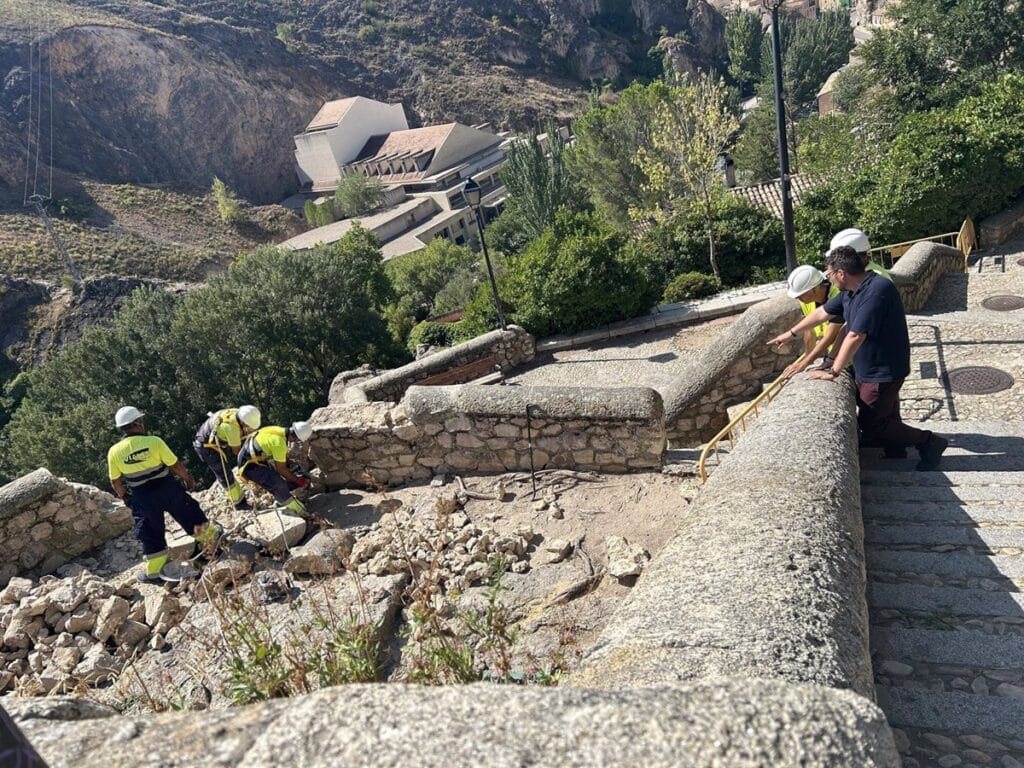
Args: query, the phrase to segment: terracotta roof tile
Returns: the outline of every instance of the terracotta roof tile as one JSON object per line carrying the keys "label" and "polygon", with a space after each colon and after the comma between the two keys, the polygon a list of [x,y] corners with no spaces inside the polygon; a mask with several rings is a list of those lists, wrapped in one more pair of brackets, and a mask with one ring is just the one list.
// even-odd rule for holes
{"label": "terracotta roof tile", "polygon": [[358,97],[350,97],[348,98],[325,102],[318,112],[306,127],[307,131],[315,130],[332,127],[338,124],[353,105]]}
{"label": "terracotta roof tile", "polygon": [[[730,192],[745,199],[753,205],[766,210],[777,218],[782,219],[780,181],[776,179],[762,184],[731,188]],[[805,174],[791,174],[790,194],[793,206],[798,205],[804,194],[814,189],[822,183],[821,179]]]}

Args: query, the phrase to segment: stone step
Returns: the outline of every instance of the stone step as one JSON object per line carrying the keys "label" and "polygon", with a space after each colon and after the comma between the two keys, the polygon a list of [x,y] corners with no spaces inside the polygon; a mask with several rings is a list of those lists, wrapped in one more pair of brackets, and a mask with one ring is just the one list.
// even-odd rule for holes
{"label": "stone step", "polygon": [[873,547],[866,550],[867,567],[869,571],[883,571],[897,573],[932,574],[942,577],[1013,578],[1024,577],[1024,556],[1016,555],[979,555],[955,552],[941,553],[888,550]]}
{"label": "stone step", "polygon": [[866,469],[861,472],[861,485],[889,487],[890,486],[923,486],[958,487],[1024,486],[1024,471],[1012,471],[996,472],[980,471],[976,472],[964,471],[908,472],[883,469]]}
{"label": "stone step", "polygon": [[918,584],[896,584],[874,581],[868,581],[867,596],[869,607],[873,609],[890,609],[966,617],[1024,617],[1024,593],[1016,592],[976,590],[951,587],[935,587]]}
{"label": "stone step", "polygon": [[965,525],[986,522],[1005,524],[1024,524],[1024,506],[1012,507],[1004,505],[988,507],[967,505],[956,502],[919,502],[905,501],[899,502],[867,501],[861,503],[865,520],[869,522],[889,521],[915,523],[942,523],[954,525],[958,524]]}
{"label": "stone step", "polygon": [[865,540],[866,544],[895,545],[916,545],[927,546],[950,545],[965,547],[988,548],[1015,547],[1024,548],[1024,518],[1021,526],[993,527],[980,528],[963,525],[884,525],[872,524],[865,526]]}
{"label": "stone step", "polygon": [[974,734],[1000,739],[1019,739],[1024,731],[1024,701],[1012,697],[975,695],[958,692],[933,692],[929,690],[894,687],[878,687],[878,703],[885,712],[891,725],[902,728],[914,728],[929,731],[952,731],[959,734]]}
{"label": "stone step", "polygon": [[972,452],[950,453],[951,448],[943,455],[939,472],[916,472],[915,469],[919,459],[915,450],[910,450],[911,459],[882,459],[880,449],[863,449],[860,454],[860,465],[863,470],[871,470],[896,471],[911,475],[923,476],[953,471],[968,473],[975,473],[1017,471],[1024,471],[1024,456],[1001,453],[981,454]]}
{"label": "stone step", "polygon": [[932,486],[880,486],[867,484],[862,486],[861,491],[862,501],[883,502],[912,501],[916,502],[929,501],[944,502],[993,503],[1019,501],[1024,495],[1024,488],[1008,485]]}
{"label": "stone step", "polygon": [[985,669],[1024,669],[1024,636],[995,636],[967,630],[946,631],[908,628],[872,627],[870,635],[872,653],[883,659],[951,665]]}

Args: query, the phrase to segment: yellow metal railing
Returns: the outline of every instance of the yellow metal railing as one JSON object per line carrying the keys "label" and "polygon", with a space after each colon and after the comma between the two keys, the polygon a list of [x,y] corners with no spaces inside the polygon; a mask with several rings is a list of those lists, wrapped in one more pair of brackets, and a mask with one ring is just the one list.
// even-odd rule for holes
{"label": "yellow metal railing", "polygon": [[[720,461],[719,452],[719,443],[727,439],[732,447],[735,443],[737,432],[745,431],[747,418],[752,414],[756,417],[762,404],[766,405],[779,394],[789,379],[782,374],[773,381],[753,400],[749,403],[720,431],[709,441],[701,453],[698,464],[698,468],[701,482],[706,482],[708,475],[707,462],[713,453],[717,465]],[[798,360],[804,359],[802,355]]]}
{"label": "yellow metal railing", "polygon": [[868,253],[872,260],[885,266],[891,266],[915,244],[921,242],[934,242],[951,246],[956,248],[964,254],[964,271],[967,271],[968,258],[977,246],[975,228],[972,220],[968,217],[964,221],[960,229],[956,231],[882,246],[870,249]]}

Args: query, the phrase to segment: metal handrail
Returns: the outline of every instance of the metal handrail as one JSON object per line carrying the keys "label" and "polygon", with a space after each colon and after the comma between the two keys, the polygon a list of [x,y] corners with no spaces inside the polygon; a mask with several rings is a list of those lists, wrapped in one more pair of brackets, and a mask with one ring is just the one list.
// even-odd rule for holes
{"label": "metal handrail", "polygon": [[869,258],[872,254],[876,254],[880,257],[878,263],[884,263],[884,254],[889,253],[889,261],[888,266],[892,266],[910,247],[919,242],[937,242],[955,247],[964,254],[964,271],[967,272],[967,265],[969,254],[978,246],[973,222],[969,216],[966,218],[958,231],[951,232],[910,240],[869,249]]}
{"label": "metal handrail", "polygon": [[[706,481],[708,476],[706,465],[712,451],[716,460],[716,464],[720,463],[718,444],[724,439],[728,439],[732,446],[735,442],[734,433],[739,426],[745,428],[745,420],[752,410],[756,417],[761,402],[767,403],[774,399],[789,380],[783,373],[773,381],[720,431],[710,440],[702,451],[698,463],[698,469],[702,484]],[[803,359],[803,355],[797,358],[797,362]]]}

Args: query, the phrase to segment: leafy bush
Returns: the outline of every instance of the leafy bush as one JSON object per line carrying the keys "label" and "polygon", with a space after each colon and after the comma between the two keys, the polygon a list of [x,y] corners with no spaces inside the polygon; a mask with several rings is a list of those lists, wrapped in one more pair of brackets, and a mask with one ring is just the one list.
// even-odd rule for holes
{"label": "leafy bush", "polygon": [[418,324],[410,331],[406,345],[410,352],[415,353],[419,345],[439,346],[443,347],[452,345],[456,337],[456,329],[452,323],[439,323],[431,321],[423,321]]}
{"label": "leafy bush", "polygon": [[689,299],[702,298],[713,295],[721,289],[721,283],[712,276],[699,272],[687,272],[674,277],[665,290],[663,298],[666,303],[678,302]]}
{"label": "leafy bush", "polygon": [[211,192],[216,203],[219,216],[224,223],[231,224],[237,224],[245,218],[240,205],[232,192],[223,181],[214,176]]}
{"label": "leafy bush", "polygon": [[[479,258],[467,248],[455,245],[443,238],[437,238],[421,251],[399,257],[387,262],[384,268],[398,300],[389,306],[387,311],[388,323],[394,338],[401,343],[412,326],[432,315],[460,308],[471,298],[480,275]],[[443,292],[450,288],[442,303],[438,301]],[[462,298],[464,303],[454,303]]]}
{"label": "leafy bush", "polygon": [[[755,281],[754,268],[767,268],[785,264],[784,242],[781,223],[765,211],[755,208],[741,199],[731,196],[722,201],[722,208],[715,214],[716,246],[722,286],[747,285]],[[653,281],[661,294],[674,276],[688,272],[701,272],[707,269],[707,235],[703,218],[694,212],[686,212],[652,229],[634,247],[646,262]]]}
{"label": "leafy bush", "polygon": [[659,293],[649,282],[647,271],[634,252],[626,248],[626,236],[600,220],[596,215],[572,214],[562,212],[553,227],[549,228],[519,256],[508,263],[508,271],[501,285],[501,295],[509,304],[509,314],[514,321],[536,335],[572,332],[635,316],[647,311],[656,301]]}
{"label": "leafy bush", "polygon": [[357,173],[343,178],[338,182],[333,199],[334,216],[340,219],[344,219],[363,215],[381,206],[384,200],[382,183],[377,177],[370,178]]}

